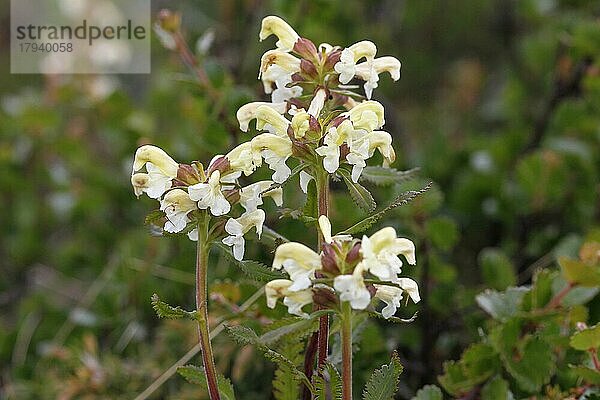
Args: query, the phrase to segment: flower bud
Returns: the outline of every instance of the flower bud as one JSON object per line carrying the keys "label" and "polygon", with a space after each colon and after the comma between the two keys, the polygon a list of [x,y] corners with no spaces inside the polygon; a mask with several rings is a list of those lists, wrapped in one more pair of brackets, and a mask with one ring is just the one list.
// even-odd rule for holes
{"label": "flower bud", "polygon": [[211,176],[214,171],[218,170],[220,173],[220,175],[224,175],[224,172],[228,171],[230,168],[230,163],[226,156],[221,155],[214,158],[211,162],[207,171],[207,176]]}
{"label": "flower bud", "polygon": [[200,176],[194,167],[190,165],[184,164],[180,164],[177,173],[177,179],[180,181],[189,185],[192,185],[201,182]]}
{"label": "flower bud", "polygon": [[295,43],[292,50],[303,58],[315,61],[318,59],[318,53],[316,47],[313,42],[306,38],[299,38]]}
{"label": "flower bud", "polygon": [[341,50],[336,50],[328,54],[323,67],[325,71],[331,71],[334,69],[334,65],[338,62],[340,61],[341,55]]}
{"label": "flower bud", "polygon": [[303,59],[300,62],[300,70],[303,76],[308,77],[306,78],[316,79],[318,76],[318,72],[316,67],[313,62]]}
{"label": "flower bud", "polygon": [[352,266],[354,266],[359,262],[361,257],[360,256],[361,243],[357,241],[347,254],[346,257],[346,263]]}
{"label": "flower bud", "polygon": [[181,14],[178,12],[174,13],[170,10],[166,9],[163,9],[158,12],[157,18],[160,26],[165,31],[173,33],[179,31],[181,24]]}
{"label": "flower bud", "polygon": [[321,257],[321,261],[323,272],[336,276],[340,274],[339,268],[337,264],[337,256],[331,244],[326,243],[323,245],[323,249]]}
{"label": "flower bud", "polygon": [[325,309],[329,309],[336,308],[339,304],[338,298],[335,293],[330,287],[323,285],[317,285],[312,289],[313,295],[313,303]]}

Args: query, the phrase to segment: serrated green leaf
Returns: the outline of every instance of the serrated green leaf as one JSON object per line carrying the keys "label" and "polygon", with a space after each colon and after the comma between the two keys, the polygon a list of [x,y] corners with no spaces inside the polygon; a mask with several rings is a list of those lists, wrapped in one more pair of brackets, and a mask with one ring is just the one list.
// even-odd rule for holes
{"label": "serrated green leaf", "polygon": [[152,295],[151,300],[152,307],[160,318],[176,319],[185,318],[196,320],[197,315],[195,311],[189,311],[183,310],[180,306],[174,307],[160,300],[159,296],[156,293]]}
{"label": "serrated green leaf", "polygon": [[502,250],[497,248],[484,248],[479,254],[478,261],[481,271],[484,283],[493,289],[500,290],[504,290],[507,288],[516,284],[516,278],[515,269],[510,260]]}
{"label": "serrated green leaf", "polygon": [[488,289],[476,296],[476,302],[480,307],[494,318],[503,321],[515,315],[519,312],[519,307],[525,294],[530,289],[523,287],[512,287],[514,288],[509,288],[504,292],[498,292],[494,290]]}
{"label": "serrated green leaf", "polygon": [[514,377],[521,388],[526,391],[533,393],[539,391],[542,386],[550,381],[555,369],[555,356],[549,344],[536,337],[528,337],[525,342],[519,354],[505,354],[504,360],[507,371]]}
{"label": "serrated green leaf", "polygon": [[261,351],[266,358],[274,362],[280,366],[284,366],[290,370],[290,371],[297,380],[303,382],[312,390],[312,384],[303,372],[297,369],[295,363],[283,355],[269,348],[267,345],[263,344],[257,334],[250,328],[242,326],[227,326],[226,329],[229,335],[238,343],[242,345],[254,345],[257,350]]}
{"label": "serrated green leaf", "polygon": [[366,385],[363,394],[363,400],[389,400],[393,398],[398,388],[399,379],[403,369],[403,368],[395,351],[392,355],[391,362],[374,371]]}
{"label": "serrated green leaf", "polygon": [[[205,389],[207,389],[207,383],[203,368],[193,365],[185,365],[177,368],[177,372],[190,383],[199,385]],[[235,395],[233,386],[230,380],[226,378],[221,374],[217,374],[217,386],[220,394],[223,400],[235,400]]]}
{"label": "serrated green leaf", "polygon": [[482,390],[481,395],[481,400],[511,400],[515,399],[509,388],[508,382],[498,376],[486,383]]}
{"label": "serrated green leaf", "polygon": [[482,343],[478,343],[470,346],[463,354],[459,361],[450,361],[444,363],[444,375],[437,377],[440,384],[450,393],[456,397],[467,392],[488,379],[498,371],[500,367],[500,361],[496,352],[492,346]]}
{"label": "serrated green leaf", "polygon": [[330,312],[330,310],[323,310],[312,313],[308,318],[292,317],[277,321],[270,326],[267,327],[268,331],[261,335],[259,339],[261,344],[270,345],[275,343],[289,335],[293,335],[294,339],[300,340],[306,337],[318,329],[318,318]]}
{"label": "serrated green leaf", "polygon": [[339,373],[333,364],[326,362],[320,374],[314,377],[315,385],[315,400],[342,400],[342,380]]}
{"label": "serrated green leaf", "polygon": [[248,277],[261,282],[266,282],[277,279],[284,279],[287,277],[280,272],[271,269],[265,265],[257,261],[247,260],[239,261],[235,259],[229,247],[221,243],[214,243],[214,246],[218,248],[232,263],[240,268]]}
{"label": "serrated green leaf", "polygon": [[[299,381],[288,365],[279,365],[275,371],[273,383],[273,394],[276,400],[297,400],[299,397]],[[284,341],[277,349],[280,353],[291,361],[297,366],[301,364],[303,359],[304,342],[299,339],[296,341]]]}
{"label": "serrated green leaf", "polygon": [[580,365],[573,365],[569,364],[569,368],[573,371],[575,375],[581,377],[585,381],[592,384],[596,385],[600,385],[600,372],[595,369]]}
{"label": "serrated green leaf", "polygon": [[352,181],[350,173],[346,170],[342,169],[338,169],[338,172],[342,177],[348,189],[350,195],[355,204],[364,211],[369,212],[373,211],[376,207],[376,203],[371,194],[367,189],[360,184]]}
{"label": "serrated green leaf", "polygon": [[443,400],[443,394],[439,387],[432,385],[426,385],[418,391],[412,400]]}
{"label": "serrated green leaf", "polygon": [[225,326],[228,333],[238,344],[245,345],[253,345],[259,343],[259,338],[257,334],[250,328],[241,325],[237,326]]}
{"label": "serrated green leaf", "polygon": [[352,235],[364,232],[378,221],[388,212],[396,208],[407,204],[414,199],[428,191],[431,187],[431,182],[419,191],[408,191],[401,194],[389,205],[382,210],[362,220],[338,234],[350,234]]}
{"label": "serrated green leaf", "polygon": [[600,345],[600,323],[593,326],[577,332],[572,335],[570,339],[570,346],[578,350],[585,351],[592,349],[597,349]]}
{"label": "serrated green leaf", "polygon": [[554,373],[555,367],[555,355],[550,345],[537,336],[527,335],[521,339],[521,329],[523,322],[517,318],[513,318],[494,328],[490,334],[490,341],[498,352],[503,362],[505,368],[509,373],[514,378],[521,389],[527,392],[533,393],[539,391],[542,385],[547,384]]}
{"label": "serrated green leaf", "polygon": [[564,275],[569,282],[585,287],[596,287],[600,286],[600,264],[592,265],[588,265],[580,261],[563,257],[559,257],[558,261]]}
{"label": "serrated green leaf", "polygon": [[411,179],[419,172],[419,168],[415,168],[407,171],[400,171],[393,168],[377,166],[368,166],[363,169],[360,180],[369,182],[378,185],[391,185]]}

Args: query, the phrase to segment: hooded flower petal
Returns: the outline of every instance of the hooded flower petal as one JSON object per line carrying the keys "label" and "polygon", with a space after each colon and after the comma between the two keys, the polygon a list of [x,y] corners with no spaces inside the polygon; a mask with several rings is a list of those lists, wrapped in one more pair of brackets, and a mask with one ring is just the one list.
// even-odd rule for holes
{"label": "hooded flower petal", "polygon": [[397,284],[406,292],[407,292],[410,297],[414,303],[418,303],[421,299],[419,293],[418,284],[413,280],[409,278],[399,278]]}
{"label": "hooded flower petal", "polygon": [[189,221],[188,213],[196,209],[196,203],[189,197],[188,193],[181,189],[176,189],[169,191],[161,202],[160,210],[164,212],[167,218],[167,222],[165,223],[164,230],[168,232],[175,233],[182,231],[186,226]]}
{"label": "hooded flower petal", "polygon": [[289,280],[282,279],[278,279],[267,283],[265,286],[265,292],[268,308],[274,308],[278,299],[283,298],[283,302],[288,308],[288,312],[291,314],[307,318],[308,314],[302,311],[302,307],[308,304],[312,303],[312,291],[309,289],[298,291],[293,291],[289,290],[293,282]]}
{"label": "hooded flower petal", "polygon": [[385,285],[380,285],[374,284],[376,291],[375,296],[387,304],[382,310],[382,314],[385,319],[389,318],[395,314],[398,307],[400,307],[403,292],[404,292],[401,288],[393,286]]}
{"label": "hooded flower petal", "polygon": [[385,123],[383,106],[379,103],[372,100],[368,100],[358,104],[343,115],[347,115],[350,119],[355,129],[363,129],[369,132],[382,127]]}
{"label": "hooded flower petal", "polygon": [[[259,152],[253,151],[252,146],[250,142],[246,142],[239,145],[233,149],[225,156],[229,162],[230,169],[236,172],[242,172],[247,176],[251,174],[254,170],[262,164],[262,158]],[[223,182],[224,177],[221,181]]]}
{"label": "hooded flower petal", "polygon": [[363,236],[361,247],[361,252],[363,259],[364,268],[383,281],[398,282],[398,274],[401,272],[402,262],[396,255],[403,254],[411,265],[415,263],[415,249],[414,245],[410,240],[402,238],[397,238],[395,230],[390,227],[386,227],[377,232],[370,237]]}
{"label": "hooded flower petal", "polygon": [[342,51],[340,61],[334,65],[335,71],[339,73],[339,82],[346,85],[356,74],[356,64],[361,58],[366,58],[367,63],[371,63],[375,56],[377,49],[373,43],[369,41],[363,41],[356,43]]}
{"label": "hooded flower petal", "polygon": [[285,113],[287,106],[285,102],[278,103],[260,102],[252,102],[242,106],[237,112],[236,116],[238,120],[240,128],[243,132],[247,132],[249,127],[249,122],[256,118],[256,112],[259,106],[265,106],[273,108],[277,113],[281,114]]}
{"label": "hooded flower petal", "polygon": [[299,243],[289,242],[281,245],[277,248],[273,263],[273,269],[279,269],[283,268],[288,274],[293,282],[289,289],[291,291],[296,291],[308,288],[312,283],[311,281],[314,277],[315,271],[321,269],[321,259],[319,255],[309,248]]}
{"label": "hooded flower petal", "polygon": [[278,187],[271,190],[267,191],[275,182],[269,180],[265,181],[260,181],[245,187],[240,190],[240,204],[248,211],[256,210],[258,206],[263,204],[262,197],[271,197],[277,206],[281,206],[283,203],[283,192],[281,187]]}
{"label": "hooded flower petal", "polygon": [[265,161],[274,172],[272,179],[277,183],[283,183],[291,174],[291,170],[286,164],[287,159],[292,155],[292,144],[289,138],[267,133],[256,136],[251,142],[253,151],[260,152]]}
{"label": "hooded flower petal", "polygon": [[291,26],[282,19],[276,16],[267,16],[262,20],[261,29],[259,36],[260,42],[271,35],[277,36],[278,40],[276,43],[276,47],[284,51],[291,51],[295,43],[299,38],[299,36]]}
{"label": "hooded flower petal", "polygon": [[243,256],[245,247],[244,234],[248,232],[251,228],[255,227],[258,237],[260,238],[265,218],[264,210],[256,209],[254,210],[245,212],[238,219],[230,218],[225,225],[225,230],[229,235],[222,240],[223,243],[233,247],[233,253],[235,258],[239,261],[243,260]]}
{"label": "hooded flower petal", "polygon": [[286,72],[286,74],[290,76],[295,73],[300,71],[300,60],[294,56],[286,52],[279,50],[270,50],[265,52],[261,58],[261,63],[259,75],[259,79],[263,73],[269,68],[276,65]]}
{"label": "hooded flower petal", "polygon": [[364,283],[363,274],[363,270],[360,264],[355,267],[354,272],[350,275],[340,275],[334,278],[334,288],[340,295],[340,301],[349,301],[353,309],[363,310],[368,306],[371,300],[370,292],[369,292]]}
{"label": "hooded flower petal", "polygon": [[198,208],[202,209],[206,209],[210,208],[210,212],[215,216],[218,216],[226,214],[230,211],[231,207],[229,203],[221,191],[220,176],[220,170],[215,170],[210,176],[207,183],[200,183],[193,185],[188,188],[190,198],[193,200],[198,202]]}
{"label": "hooded flower petal", "polygon": [[148,163],[152,163],[162,174],[171,178],[176,178],[179,164],[175,161],[163,150],[155,146],[149,145],[145,145],[138,148],[135,154],[133,166],[133,172],[139,171],[141,169]]}
{"label": "hooded flower petal", "polygon": [[259,106],[256,110],[257,130],[268,129],[270,133],[273,133],[283,137],[288,138],[287,132],[290,122],[283,116],[270,107],[262,105],[264,106]]}

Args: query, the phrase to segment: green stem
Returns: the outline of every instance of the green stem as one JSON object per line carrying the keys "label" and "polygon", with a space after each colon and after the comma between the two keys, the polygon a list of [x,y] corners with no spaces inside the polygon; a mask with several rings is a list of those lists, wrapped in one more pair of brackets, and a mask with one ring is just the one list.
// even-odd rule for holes
{"label": "green stem", "polygon": [[[329,174],[323,170],[316,178],[318,203],[318,217],[322,215],[329,217]],[[317,367],[320,371],[327,359],[328,353],[329,325],[329,315],[323,315],[319,320],[318,343],[318,358]],[[324,244],[324,237],[319,229],[318,236],[318,250],[321,251]]]}
{"label": "green stem", "polygon": [[342,302],[342,314],[341,318],[342,326],[341,334],[342,344],[342,395],[343,400],[352,400],[352,311],[350,302]]}
{"label": "green stem", "polygon": [[220,396],[217,384],[217,374],[211,345],[208,318],[207,295],[207,274],[209,250],[210,248],[208,240],[208,217],[198,224],[198,236],[196,266],[196,301],[199,341],[207,385],[209,393],[210,400],[220,400]]}

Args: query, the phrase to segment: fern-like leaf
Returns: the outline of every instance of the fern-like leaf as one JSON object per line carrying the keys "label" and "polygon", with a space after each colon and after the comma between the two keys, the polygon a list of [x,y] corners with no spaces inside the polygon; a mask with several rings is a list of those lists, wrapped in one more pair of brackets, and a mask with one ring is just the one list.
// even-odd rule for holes
{"label": "fern-like leaf", "polygon": [[398,207],[405,205],[426,192],[431,188],[432,183],[431,182],[423,188],[417,191],[408,191],[401,194],[389,205],[382,210],[362,220],[338,234],[350,234],[352,235],[364,232],[377,222],[388,212]]}
{"label": "fern-like leaf", "polygon": [[152,307],[160,318],[176,319],[185,318],[195,320],[197,319],[197,315],[195,311],[187,311],[178,306],[174,307],[160,300],[159,296],[156,293],[152,295],[151,300]]}
{"label": "fern-like leaf", "polygon": [[403,368],[397,355],[395,352],[392,354],[391,363],[384,365],[373,373],[366,386],[363,392],[363,400],[391,400],[398,389],[399,377],[403,370]]}
{"label": "fern-like leaf", "polygon": [[334,365],[328,362],[324,366],[320,374],[314,378],[315,382],[315,400],[342,400],[342,379]]}

